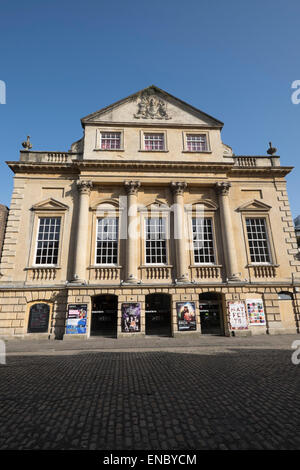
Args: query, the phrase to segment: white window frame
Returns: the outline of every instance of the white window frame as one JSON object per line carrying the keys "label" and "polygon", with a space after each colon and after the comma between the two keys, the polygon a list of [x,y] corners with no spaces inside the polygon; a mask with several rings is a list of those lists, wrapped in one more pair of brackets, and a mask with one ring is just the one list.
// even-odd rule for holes
{"label": "white window frame", "polygon": [[[119,262],[119,248],[120,250],[119,241],[119,217],[111,216],[107,215],[109,216],[97,217],[96,220],[96,227],[95,248],[95,256],[94,260],[95,266],[112,266],[110,267],[118,266]],[[107,219],[113,219],[116,221],[117,229],[117,235],[115,240],[112,240],[112,242],[116,242],[117,244],[117,257],[116,262],[110,263],[97,262],[97,255],[98,245],[97,247],[98,241],[98,233],[99,221],[103,220]],[[102,242],[104,241],[103,239]]]}
{"label": "white window frame", "polygon": [[[96,131],[95,149],[96,151],[107,152],[117,152],[124,151],[124,129],[114,128],[98,128]],[[102,149],[101,146],[102,133],[109,133],[113,134],[117,133],[120,134],[120,148],[118,149]]]}
{"label": "white window frame", "polygon": [[[159,129],[155,130],[153,129],[149,130],[145,129],[140,131],[140,151],[152,153],[164,152],[168,152],[167,143],[167,132],[164,130]],[[151,134],[155,135],[160,133],[163,137],[164,148],[155,150],[156,149],[149,149],[149,150],[145,148],[145,138],[146,134]]]}
{"label": "white window frame", "polygon": [[[245,214],[244,219],[245,232],[247,245],[247,251],[250,265],[256,266],[261,265],[261,266],[266,265],[264,266],[273,265],[274,263],[274,258],[273,251],[271,245],[270,234],[268,220],[266,215],[258,214]],[[251,258],[250,246],[247,227],[247,222],[246,224],[247,219],[260,219],[264,220],[265,229],[267,246],[268,249],[269,261],[252,261]]]}
{"label": "white window frame", "polygon": [[[211,216],[197,217],[193,215],[191,215],[190,222],[191,226],[192,246],[192,262],[194,266],[209,265],[214,266],[217,264],[216,261],[217,256],[216,255],[215,243],[214,224],[214,218]],[[195,257],[195,253],[193,225],[193,220],[203,220],[205,219],[210,220],[211,224],[211,239],[213,251],[214,262],[196,262]]]}
{"label": "white window frame", "polygon": [[[145,266],[167,266],[168,264],[168,221],[167,217],[162,215],[157,214],[148,214],[150,215],[145,215],[144,220],[144,258]],[[164,221],[165,237],[164,242],[165,240],[165,262],[154,263],[152,262],[147,262],[147,249],[146,244],[148,240],[147,237],[147,224],[149,219],[160,219]],[[162,240],[157,240],[160,241],[164,241]]]}
{"label": "white window frame", "polygon": [[[183,152],[190,153],[198,153],[196,154],[203,153],[211,153],[211,149],[209,136],[209,132],[201,130],[197,131],[191,131],[185,130],[187,131],[183,131]],[[190,150],[188,149],[187,140],[187,136],[189,135],[204,135],[206,138],[206,143],[207,149],[205,150]]]}
{"label": "white window frame", "polygon": [[[42,268],[45,267],[57,267],[59,264],[62,239],[62,237],[63,217],[60,215],[50,215],[46,214],[48,215],[38,215],[37,231],[36,232],[35,246],[33,262],[33,266]],[[39,237],[40,225],[41,219],[60,219],[60,224],[59,235],[58,246],[57,263],[36,263],[38,246],[39,241]]]}

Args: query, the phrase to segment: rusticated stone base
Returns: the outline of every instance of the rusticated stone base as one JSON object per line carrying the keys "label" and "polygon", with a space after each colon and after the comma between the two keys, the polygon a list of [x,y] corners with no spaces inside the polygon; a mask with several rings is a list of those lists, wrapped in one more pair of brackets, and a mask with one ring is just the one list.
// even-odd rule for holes
{"label": "rusticated stone base", "polygon": [[[262,334],[293,334],[297,332],[300,319],[300,293],[288,286],[253,286],[238,284],[234,285],[202,286],[197,285],[163,286],[125,286],[121,287],[79,286],[48,288],[41,286],[37,288],[0,289],[0,338],[38,339],[64,339],[89,338],[90,334],[92,302],[93,297],[99,295],[109,295],[113,294],[118,296],[117,336],[131,338],[145,335],[146,331],[145,311],[146,309],[145,298],[148,294],[157,293],[169,294],[171,306],[171,327],[170,336],[176,337],[192,335],[201,336],[201,328],[199,310],[199,294],[206,293],[215,293],[220,294],[222,315],[221,322],[221,333],[226,336],[233,334],[237,336],[244,336]],[[264,305],[267,326],[252,326],[248,330],[231,332],[228,315],[228,301],[244,301],[248,298],[262,298]],[[65,335],[65,328],[68,304],[79,304],[86,303],[88,307],[87,335]],[[50,304],[50,315],[49,328],[46,333],[28,333],[29,310],[32,304],[40,302]],[[121,313],[122,303],[141,303],[141,331],[136,333],[127,333],[121,331]],[[176,302],[194,302],[196,309],[196,331],[178,331]],[[279,306],[278,295],[280,291],[293,293],[293,323],[286,327],[282,322]]]}

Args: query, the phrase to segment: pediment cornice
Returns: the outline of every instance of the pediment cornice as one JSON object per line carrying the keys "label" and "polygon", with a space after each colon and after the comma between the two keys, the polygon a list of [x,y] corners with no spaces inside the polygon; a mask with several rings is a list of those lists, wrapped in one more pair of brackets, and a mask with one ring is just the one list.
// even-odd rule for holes
{"label": "pediment cornice", "polygon": [[52,198],[47,198],[49,199],[40,202],[33,205],[31,209],[35,211],[39,210],[44,211],[53,211],[51,210],[60,211],[65,211],[69,209],[69,206],[58,201]]}
{"label": "pediment cornice", "polygon": [[249,201],[236,209],[240,212],[246,211],[261,211],[265,212],[270,210],[273,207],[263,202],[256,199],[252,199],[254,200]]}

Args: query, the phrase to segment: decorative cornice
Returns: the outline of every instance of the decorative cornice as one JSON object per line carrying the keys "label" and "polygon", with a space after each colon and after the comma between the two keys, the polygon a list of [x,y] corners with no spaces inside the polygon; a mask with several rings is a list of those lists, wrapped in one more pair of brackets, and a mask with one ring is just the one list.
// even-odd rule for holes
{"label": "decorative cornice", "polygon": [[93,185],[92,181],[80,180],[79,179],[76,183],[78,191],[82,194],[90,194],[91,188],[92,190]]}
{"label": "decorative cornice", "polygon": [[216,189],[217,193],[223,196],[228,196],[231,185],[231,183],[229,182],[217,182],[215,188],[216,186]]}
{"label": "decorative cornice", "polygon": [[125,181],[124,183],[125,189],[127,193],[127,194],[132,195],[132,194],[135,195],[137,194],[141,184],[140,181]]}
{"label": "decorative cornice", "polygon": [[187,186],[187,183],[185,182],[171,182],[171,188],[172,192],[176,195],[183,195],[185,190]]}
{"label": "decorative cornice", "polygon": [[230,162],[208,162],[166,161],[161,161],[115,160],[83,160],[64,163],[35,162],[9,161],[5,162],[14,173],[62,173],[77,174],[86,169],[120,171],[120,169],[133,170],[140,170],[160,172],[167,170],[180,172],[185,171],[196,173],[207,172],[211,173],[218,172],[225,172],[229,176],[233,173],[235,177],[239,174],[248,175],[252,177],[256,175],[263,175],[271,177],[281,177],[285,176],[292,171],[293,167],[289,166],[259,167],[239,167],[235,166]]}

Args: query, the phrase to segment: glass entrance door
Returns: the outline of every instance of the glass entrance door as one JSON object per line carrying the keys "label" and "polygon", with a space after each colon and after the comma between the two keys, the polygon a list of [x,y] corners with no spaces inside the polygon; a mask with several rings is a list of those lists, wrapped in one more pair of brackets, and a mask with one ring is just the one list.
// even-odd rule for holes
{"label": "glass entrance door", "polygon": [[110,336],[115,337],[117,334],[117,312],[118,300],[117,296],[111,295],[94,297],[92,304],[92,312],[91,331],[91,335],[97,335]]}
{"label": "glass entrance door", "polygon": [[169,295],[163,294],[150,294],[146,296],[146,335],[152,335],[171,336],[171,316],[170,299]]}
{"label": "glass entrance door", "polygon": [[203,334],[210,334],[219,335],[223,334],[223,330],[221,326],[221,307],[220,302],[213,300],[203,300],[199,302],[200,317],[201,325],[201,330]]}

